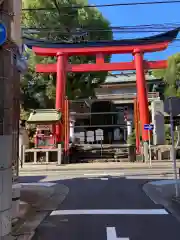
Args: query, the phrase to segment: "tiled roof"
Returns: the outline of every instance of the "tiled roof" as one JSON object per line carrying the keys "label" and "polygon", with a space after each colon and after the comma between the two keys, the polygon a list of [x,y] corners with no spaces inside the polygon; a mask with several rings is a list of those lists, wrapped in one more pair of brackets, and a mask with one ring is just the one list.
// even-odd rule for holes
{"label": "tiled roof", "polygon": [[[106,83],[113,83],[124,82],[122,83],[127,82],[135,82],[136,80],[136,74],[134,73],[126,73],[128,74],[123,74],[115,75],[114,73],[114,76],[107,76],[105,82]],[[148,74],[147,73],[145,77],[147,81],[155,80],[157,80],[155,79],[160,80],[158,79],[157,78],[152,75]]]}
{"label": "tiled roof", "polygon": [[27,121],[27,122],[32,123],[40,123],[55,122],[59,121],[61,118],[61,112],[58,111],[54,109],[38,109],[31,112],[31,113]]}

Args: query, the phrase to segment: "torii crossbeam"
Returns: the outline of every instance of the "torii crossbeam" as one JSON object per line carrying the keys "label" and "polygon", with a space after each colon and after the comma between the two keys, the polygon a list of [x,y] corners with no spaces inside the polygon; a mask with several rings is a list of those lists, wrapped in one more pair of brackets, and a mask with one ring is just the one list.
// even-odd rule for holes
{"label": "torii crossbeam", "polygon": [[[53,64],[37,64],[36,69],[37,72],[46,73],[57,73],[56,92],[56,109],[60,109],[63,113],[64,103],[66,79],[66,72],[81,72],[104,71],[127,70],[136,70],[137,95],[139,107],[142,137],[143,141],[148,141],[148,132],[144,130],[144,125],[150,123],[149,115],[147,91],[145,76],[145,70],[167,68],[167,60],[159,61],[144,61],[144,53],[155,52],[165,50],[177,35],[180,29],[176,29],[165,33],[150,37],[138,39],[92,42],[82,43],[52,43],[40,41],[26,39],[25,42],[34,52],[36,54],[40,56],[57,56],[57,63]],[[132,54],[135,59],[131,62],[109,63],[105,63],[104,56],[110,54],[125,54],[128,53]],[[68,57],[72,56],[75,55],[96,55],[96,63],[84,64],[69,64]],[[57,138],[60,140],[62,130],[60,126],[57,126],[56,132]],[[68,142],[65,143],[65,148],[67,148]]]}

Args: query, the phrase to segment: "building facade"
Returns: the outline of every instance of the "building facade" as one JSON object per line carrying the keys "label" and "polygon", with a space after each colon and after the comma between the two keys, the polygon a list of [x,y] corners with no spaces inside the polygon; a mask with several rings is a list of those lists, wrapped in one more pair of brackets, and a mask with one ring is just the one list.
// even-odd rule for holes
{"label": "building facade", "polygon": [[[135,100],[137,94],[136,81],[136,73],[134,72],[128,72],[130,73],[120,74],[112,74],[106,78],[105,83],[102,84],[99,88],[95,89],[96,95],[97,98],[103,100],[103,99],[107,99],[111,100],[114,104],[118,113],[117,123],[120,124],[119,131],[122,136],[123,136],[123,141],[127,142],[128,135],[130,135],[131,134],[134,127],[134,98]],[[162,83],[162,79],[158,79],[153,76],[149,73],[146,74],[147,88],[148,95],[149,105],[153,100],[160,99],[159,94],[158,92],[154,92],[153,90],[155,85],[161,84]],[[114,130],[117,131],[117,129]],[[120,140],[120,135],[119,138]]]}
{"label": "building facade", "polygon": [[[92,101],[88,100],[78,104],[72,104],[71,107],[73,112],[76,112],[75,131],[76,135],[81,135],[82,142],[87,140],[86,139],[87,132],[91,132],[92,136],[92,143],[97,138],[94,136],[98,126],[92,128],[88,127],[82,127],[89,125],[104,125],[104,119],[110,116],[111,120],[107,123],[115,127],[109,127],[105,126],[102,132],[109,132],[106,134],[110,136],[107,142],[112,143],[120,142],[125,143],[129,135],[131,134],[134,127],[134,100],[137,94],[136,87],[136,75],[134,72],[132,73],[116,75],[112,74],[106,78],[105,82],[95,89],[96,98],[98,102],[102,102],[102,106],[97,110],[100,112],[106,112],[111,111],[113,113],[109,115],[102,114],[93,121],[94,112],[93,107]],[[155,85],[161,84],[162,80],[161,79],[157,79],[149,74],[146,75],[146,76],[149,105],[153,100],[159,99],[159,92],[153,92],[154,86]],[[111,110],[105,110],[109,101],[112,105]],[[99,122],[97,121],[99,118]]]}

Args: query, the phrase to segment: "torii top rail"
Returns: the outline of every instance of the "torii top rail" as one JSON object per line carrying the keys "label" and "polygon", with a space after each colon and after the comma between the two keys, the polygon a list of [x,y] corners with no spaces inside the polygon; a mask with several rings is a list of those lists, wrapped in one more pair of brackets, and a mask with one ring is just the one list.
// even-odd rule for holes
{"label": "torii top rail", "polygon": [[[56,109],[60,109],[64,113],[68,110],[64,100],[65,92],[66,72],[81,72],[104,71],[127,70],[136,70],[137,94],[139,108],[143,142],[148,140],[148,132],[144,130],[144,124],[149,124],[149,115],[146,83],[144,71],[150,69],[167,68],[167,60],[159,61],[144,61],[143,56],[144,53],[161,51],[167,48],[169,43],[173,41],[177,36],[179,29],[175,29],[164,33],[149,37],[137,39],[120,40],[91,42],[83,43],[56,43],[39,40],[25,38],[25,44],[33,50],[36,55],[43,56],[57,56],[57,63],[53,64],[37,64],[36,69],[37,72],[46,73],[57,73],[56,92]],[[134,60],[131,62],[109,63],[104,63],[104,55],[111,54],[125,54],[129,53],[134,56]],[[96,55],[96,63],[84,64],[69,64],[68,57],[75,55]],[[58,140],[64,131],[65,133],[65,150],[69,140],[67,135],[66,137],[66,131],[62,130],[61,126],[57,126],[56,132]],[[64,120],[68,122],[68,119]]]}

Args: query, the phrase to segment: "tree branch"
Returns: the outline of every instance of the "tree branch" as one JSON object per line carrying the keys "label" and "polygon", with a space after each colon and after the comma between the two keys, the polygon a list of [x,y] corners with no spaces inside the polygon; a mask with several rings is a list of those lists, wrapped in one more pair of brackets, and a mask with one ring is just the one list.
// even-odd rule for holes
{"label": "tree branch", "polygon": [[[59,17],[61,17],[61,11],[58,3],[57,0],[52,0],[53,3],[59,14]],[[63,27],[68,31],[66,32],[70,33],[70,29],[66,26],[63,24]]]}

